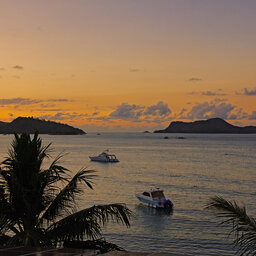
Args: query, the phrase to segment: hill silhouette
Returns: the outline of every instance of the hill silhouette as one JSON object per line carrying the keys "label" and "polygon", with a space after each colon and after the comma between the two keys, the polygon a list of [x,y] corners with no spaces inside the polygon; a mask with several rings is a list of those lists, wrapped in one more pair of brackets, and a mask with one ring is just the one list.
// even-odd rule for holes
{"label": "hill silhouette", "polygon": [[22,133],[26,132],[31,134],[37,131],[41,134],[62,135],[77,135],[86,134],[84,131],[78,128],[75,128],[66,124],[59,123],[51,121],[47,121],[36,118],[30,117],[19,117],[10,122],[11,123],[4,122],[0,122],[0,134],[11,134],[15,132],[18,133]]}
{"label": "hill silhouette", "polygon": [[171,122],[169,126],[166,129],[162,130],[157,130],[153,132],[155,133],[232,133],[243,134],[256,133],[256,126],[251,126],[241,127],[232,125],[220,118],[211,118],[213,119],[194,121],[196,122],[187,122],[177,121]]}

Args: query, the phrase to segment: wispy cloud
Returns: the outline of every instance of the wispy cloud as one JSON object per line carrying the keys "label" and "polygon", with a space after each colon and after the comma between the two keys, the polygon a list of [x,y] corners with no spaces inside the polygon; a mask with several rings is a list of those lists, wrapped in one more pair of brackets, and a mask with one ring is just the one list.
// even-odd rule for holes
{"label": "wispy cloud", "polygon": [[129,72],[139,72],[140,70],[141,69],[131,68],[130,67]]}
{"label": "wispy cloud", "polygon": [[228,94],[221,92],[220,91],[222,90],[219,90],[215,91],[196,91],[188,92],[187,94],[191,95],[195,95],[198,94],[196,95],[209,96],[224,96]]}
{"label": "wispy cloud", "polygon": [[[17,108],[22,106],[27,105],[37,104],[37,111],[57,111],[60,109],[55,107],[58,102],[68,102],[71,100],[65,99],[45,99],[47,100],[41,99],[34,99],[18,97],[19,98],[15,98],[3,99],[5,98],[0,99],[0,105],[4,106],[5,105],[14,105],[16,109]],[[32,111],[36,111],[36,108],[34,108],[30,110]]]}
{"label": "wispy cloud", "polygon": [[197,82],[202,81],[202,79],[197,77],[192,77],[190,78],[186,81],[193,82]]}
{"label": "wispy cloud", "polygon": [[57,99],[50,99],[46,101],[51,102],[66,102],[70,101],[70,100],[63,98],[59,98],[61,99],[55,98]]}
{"label": "wispy cloud", "polygon": [[0,99],[0,105],[19,105],[17,104],[28,105],[38,103],[41,101],[39,100],[31,99],[27,98],[23,98],[19,97],[18,98],[2,99]]}
{"label": "wispy cloud", "polygon": [[88,117],[88,114],[73,112],[66,112],[60,111],[54,114],[50,114],[46,115],[38,116],[38,118],[48,120],[54,121],[69,120],[75,120],[79,119],[80,120]]}
{"label": "wispy cloud", "polygon": [[224,96],[227,94],[223,93],[220,93],[212,91],[205,91],[200,93],[202,94],[200,95],[207,96]]}
{"label": "wispy cloud", "polygon": [[13,69],[22,70],[24,69],[24,67],[20,65],[16,65],[12,67]]}
{"label": "wispy cloud", "polygon": [[0,71],[4,71],[5,69],[6,68],[0,67]]}

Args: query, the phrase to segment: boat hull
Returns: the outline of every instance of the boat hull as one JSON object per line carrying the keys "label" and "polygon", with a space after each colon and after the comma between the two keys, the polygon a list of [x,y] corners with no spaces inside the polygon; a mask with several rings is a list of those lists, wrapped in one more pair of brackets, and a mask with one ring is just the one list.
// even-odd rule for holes
{"label": "boat hull", "polygon": [[151,207],[159,209],[173,210],[173,204],[170,200],[166,200],[165,197],[161,198],[160,198],[157,200],[142,194],[136,194],[136,196],[139,200],[139,201],[148,206]]}
{"label": "boat hull", "polygon": [[144,204],[150,206],[148,207],[159,208],[164,208],[164,205],[159,205],[157,201],[155,201],[149,200],[142,196],[138,194],[136,194],[136,196],[140,202],[142,202]]}
{"label": "boat hull", "polygon": [[106,159],[98,157],[89,157],[91,161],[104,162],[119,162],[119,160],[117,159]]}

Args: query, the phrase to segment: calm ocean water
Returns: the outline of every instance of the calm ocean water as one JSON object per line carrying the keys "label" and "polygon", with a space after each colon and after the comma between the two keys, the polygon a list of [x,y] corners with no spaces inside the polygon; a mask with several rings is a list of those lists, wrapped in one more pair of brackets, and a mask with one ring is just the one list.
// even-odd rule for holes
{"label": "calm ocean water", "polygon": [[[233,238],[227,236],[229,228],[218,225],[219,221],[212,213],[203,209],[211,196],[217,195],[246,204],[249,215],[256,216],[256,210],[255,198],[256,194],[256,135],[233,135],[169,134],[169,140],[163,139],[164,134],[126,133],[104,133],[97,135],[92,133],[82,136],[58,136],[42,135],[44,144],[52,142],[54,150],[52,155],[56,156],[59,152],[68,153],[63,160],[62,164],[75,172],[84,166],[96,170],[98,176],[94,181],[94,191],[86,190],[84,197],[79,200],[80,207],[88,207],[94,204],[101,204],[117,202],[125,203],[135,214],[130,228],[115,224],[108,224],[104,229],[104,236],[109,240],[128,250],[155,252],[174,252],[195,255],[234,255],[235,251],[231,243]],[[174,210],[172,214],[167,214],[141,205],[135,196],[135,193],[157,186],[164,189],[166,197],[172,200],[174,204]],[[101,153],[105,148],[116,154],[120,161],[119,163],[102,163],[90,162],[88,156]],[[4,159],[13,136],[9,135],[0,135],[0,161]],[[178,136],[185,136],[184,140],[177,139]]]}

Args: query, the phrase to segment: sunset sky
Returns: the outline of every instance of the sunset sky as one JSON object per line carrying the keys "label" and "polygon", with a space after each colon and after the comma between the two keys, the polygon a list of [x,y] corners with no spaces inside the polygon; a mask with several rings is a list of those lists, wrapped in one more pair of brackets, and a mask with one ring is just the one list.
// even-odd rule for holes
{"label": "sunset sky", "polygon": [[94,0],[14,0],[10,1],[0,0],[0,89],[0,121],[9,122],[19,116],[32,116],[65,123],[82,128],[86,131],[98,131],[109,130],[124,131],[128,130],[135,131],[152,130],[165,127],[172,121],[177,120],[190,121],[215,117],[222,117],[232,124],[245,125],[256,125],[256,0]]}

